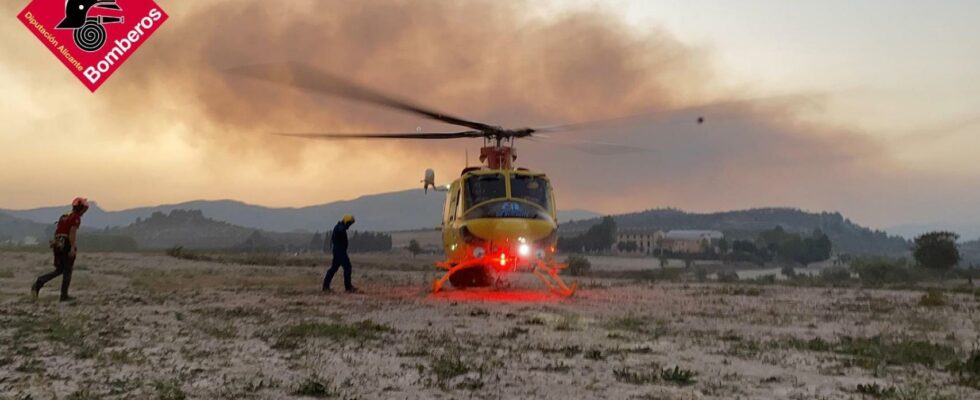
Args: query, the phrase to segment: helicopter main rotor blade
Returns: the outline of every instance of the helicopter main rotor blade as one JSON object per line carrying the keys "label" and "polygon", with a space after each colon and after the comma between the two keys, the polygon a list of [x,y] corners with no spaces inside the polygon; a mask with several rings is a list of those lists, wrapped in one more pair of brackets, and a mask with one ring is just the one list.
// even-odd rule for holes
{"label": "helicopter main rotor blade", "polygon": [[721,113],[713,115],[712,110],[720,110],[728,107],[759,104],[769,101],[797,99],[807,99],[811,96],[801,95],[782,95],[762,98],[723,101],[687,107],[674,108],[605,119],[547,126],[536,128],[530,128],[535,132],[548,132],[552,133],[572,131],[580,131],[601,128],[610,125],[636,119],[644,119],[651,121],[678,116],[678,114],[692,113],[702,113],[692,118],[690,122],[700,124],[718,120],[729,119],[731,115],[727,118]]}
{"label": "helicopter main rotor blade", "polygon": [[289,86],[296,88],[363,102],[403,111],[423,116],[449,124],[462,126],[481,131],[493,131],[498,128],[482,123],[466,120],[426,108],[383,94],[379,92],[318,70],[308,65],[296,63],[275,63],[273,64],[261,64],[231,68],[226,72],[249,78]]}
{"label": "helicopter main rotor blade", "polygon": [[645,153],[651,153],[655,150],[642,147],[607,142],[583,140],[568,138],[556,138],[551,136],[541,135],[534,135],[526,140],[544,144],[565,146],[577,151],[593,155],[615,155]]}
{"label": "helicopter main rotor blade", "polygon": [[275,135],[280,136],[299,138],[327,140],[373,139],[425,139],[430,140],[447,139],[470,138],[481,138],[485,136],[482,132],[474,131],[463,131],[465,132],[445,133],[379,133],[357,134],[323,133],[275,133]]}

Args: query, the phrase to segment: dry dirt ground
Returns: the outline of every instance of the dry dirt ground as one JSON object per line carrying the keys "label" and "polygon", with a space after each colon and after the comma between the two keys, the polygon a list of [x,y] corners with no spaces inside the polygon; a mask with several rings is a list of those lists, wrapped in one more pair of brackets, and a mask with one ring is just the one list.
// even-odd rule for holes
{"label": "dry dirt ground", "polygon": [[947,293],[945,306],[920,306],[922,292],[724,284],[582,279],[583,288],[568,300],[541,293],[534,281],[518,276],[507,290],[430,293],[426,290],[435,273],[402,256],[355,258],[355,279],[364,294],[320,294],[321,267],[265,267],[182,260],[158,254],[81,254],[73,284],[74,304],[57,302],[57,278],[34,300],[27,293],[33,277],[50,269],[50,254],[0,252],[0,399],[117,399],[248,398],[266,399],[320,397],[371,399],[469,398],[638,399],[980,399],[980,391],[964,384],[946,365],[967,355],[978,340],[980,300],[973,294]]}

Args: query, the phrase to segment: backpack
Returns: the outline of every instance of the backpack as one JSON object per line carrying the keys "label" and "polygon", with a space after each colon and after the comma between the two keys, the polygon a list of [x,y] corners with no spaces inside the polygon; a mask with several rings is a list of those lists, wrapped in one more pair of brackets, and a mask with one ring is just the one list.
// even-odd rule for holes
{"label": "backpack", "polygon": [[[58,253],[67,252],[69,245],[69,241],[67,237],[63,235],[60,236],[55,233],[53,238],[49,242],[49,247]],[[55,224],[56,226],[55,232],[57,232],[57,227],[63,220],[69,216],[69,214],[63,214]]]}

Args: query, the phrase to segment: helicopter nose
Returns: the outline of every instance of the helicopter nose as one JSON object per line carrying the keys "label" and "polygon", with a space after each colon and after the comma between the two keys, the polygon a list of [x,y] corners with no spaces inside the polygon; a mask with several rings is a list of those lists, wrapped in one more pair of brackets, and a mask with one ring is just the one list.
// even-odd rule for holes
{"label": "helicopter nose", "polygon": [[536,241],[545,238],[553,232],[555,227],[551,221],[539,220],[509,219],[478,219],[467,222],[467,229],[476,236],[484,240],[494,242],[506,242],[514,240],[515,238],[522,237],[529,241]]}

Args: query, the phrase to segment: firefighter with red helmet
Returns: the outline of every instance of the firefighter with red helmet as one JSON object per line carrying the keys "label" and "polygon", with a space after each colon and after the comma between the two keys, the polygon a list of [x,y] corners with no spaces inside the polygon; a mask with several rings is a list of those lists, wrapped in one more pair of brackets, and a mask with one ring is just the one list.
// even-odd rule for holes
{"label": "firefighter with red helmet", "polygon": [[57,223],[54,237],[50,244],[54,255],[54,271],[38,277],[31,289],[33,296],[37,297],[40,290],[46,283],[62,274],[62,280],[60,301],[68,301],[72,300],[68,293],[75,259],[77,254],[77,231],[80,226],[82,217],[89,208],[88,199],[79,197],[73,200],[71,211],[61,216]]}

